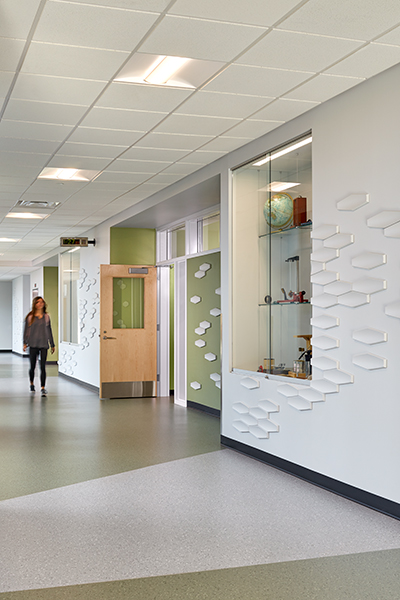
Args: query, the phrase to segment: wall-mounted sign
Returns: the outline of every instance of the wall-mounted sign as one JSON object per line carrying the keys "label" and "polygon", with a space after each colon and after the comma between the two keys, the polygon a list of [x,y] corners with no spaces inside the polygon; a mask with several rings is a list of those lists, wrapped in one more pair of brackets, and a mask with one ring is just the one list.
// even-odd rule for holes
{"label": "wall-mounted sign", "polygon": [[61,237],[60,240],[60,246],[63,247],[86,247],[90,244],[96,245],[95,244],[95,240],[90,240],[89,241],[87,237]]}

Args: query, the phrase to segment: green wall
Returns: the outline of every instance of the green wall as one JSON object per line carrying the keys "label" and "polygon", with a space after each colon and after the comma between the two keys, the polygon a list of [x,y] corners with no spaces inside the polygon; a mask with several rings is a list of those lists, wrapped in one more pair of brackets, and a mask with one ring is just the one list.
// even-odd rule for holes
{"label": "green wall", "polygon": [[43,294],[47,304],[47,310],[51,318],[52,330],[56,349],[54,355],[48,354],[48,361],[58,361],[58,282],[58,267],[43,267]]}
{"label": "green wall", "polygon": [[110,264],[135,265],[150,265],[154,266],[156,262],[156,233],[154,229],[117,228],[116,227],[110,229]]}
{"label": "green wall", "polygon": [[[220,341],[220,317],[211,316],[210,310],[221,307],[220,298],[216,291],[220,286],[220,252],[187,260],[187,400],[214,409],[221,410],[221,391],[210,378],[211,373],[221,373]],[[195,329],[199,327],[201,321],[208,321],[212,326],[206,329],[205,335],[195,334]],[[199,271],[199,267],[206,263],[212,266],[201,279],[194,276]],[[216,354],[217,360],[210,362],[203,357],[208,353]],[[195,391],[190,385],[194,380],[201,384],[201,389]],[[202,340],[207,344],[201,348],[195,345],[195,340]],[[196,304],[190,301],[193,296],[199,296],[202,300]]]}

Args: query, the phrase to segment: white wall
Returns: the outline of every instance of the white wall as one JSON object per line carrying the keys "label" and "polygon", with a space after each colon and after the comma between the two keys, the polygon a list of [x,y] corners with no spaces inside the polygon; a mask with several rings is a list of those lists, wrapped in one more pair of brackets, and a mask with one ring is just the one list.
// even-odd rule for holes
{"label": "white wall", "polygon": [[30,282],[31,292],[34,288],[38,289],[38,295],[43,297],[44,295],[44,274],[43,267],[34,271],[30,274]]}
{"label": "white wall", "polygon": [[[354,243],[341,249],[339,258],[326,263],[326,270],[336,272],[341,280],[354,284],[367,278],[386,282],[387,289],[369,295],[367,304],[353,308],[339,304],[326,309],[313,306],[314,317],[327,314],[339,319],[340,325],[327,330],[314,327],[314,358],[327,357],[337,362],[340,371],[350,374],[353,383],[338,386],[336,393],[321,394],[304,386],[288,388],[289,381],[273,381],[254,375],[256,389],[250,390],[242,386],[243,375],[230,372],[229,363],[231,337],[228,326],[230,311],[230,265],[228,251],[228,239],[230,234],[229,177],[223,178],[222,216],[223,220],[222,283],[222,299],[224,320],[223,347],[223,390],[222,435],[391,500],[400,502],[400,481],[398,473],[400,405],[398,401],[398,372],[400,328],[400,238],[386,237],[382,228],[370,228],[366,221],[382,211],[399,211],[397,174],[399,127],[397,93],[400,70],[397,66],[318,107],[233,154],[228,158],[230,167],[313,129],[313,215],[314,229],[325,224],[339,225],[341,233],[354,234]],[[264,399],[276,404],[276,412],[269,413],[269,419],[280,428],[265,439],[259,439],[260,430],[240,433],[233,423],[241,420],[240,413],[234,410],[234,405],[241,402],[250,410]],[[387,263],[370,270],[352,267],[352,259],[369,251],[387,256]],[[370,203],[354,211],[338,211],[337,202],[354,193],[369,193]],[[353,339],[355,332],[368,328],[387,332],[387,341],[372,346]],[[338,341],[339,347],[324,351],[316,348],[317,337],[326,336]],[[366,368],[365,355],[382,357],[381,369]],[[326,371],[314,367],[312,387],[318,379],[325,383]],[[399,318],[385,314],[385,309],[396,302]],[[326,291],[322,285],[314,285],[314,298]],[[323,246],[323,241],[314,240],[314,252]],[[284,394],[297,394],[295,402]],[[303,410],[298,410],[290,404],[301,404]]]}
{"label": "white wall", "polygon": [[24,320],[31,307],[30,275],[24,275],[17,278],[12,281],[12,351],[22,355],[23,353],[23,334]]}
{"label": "white wall", "polygon": [[12,346],[12,282],[0,282],[0,350],[11,350]]}

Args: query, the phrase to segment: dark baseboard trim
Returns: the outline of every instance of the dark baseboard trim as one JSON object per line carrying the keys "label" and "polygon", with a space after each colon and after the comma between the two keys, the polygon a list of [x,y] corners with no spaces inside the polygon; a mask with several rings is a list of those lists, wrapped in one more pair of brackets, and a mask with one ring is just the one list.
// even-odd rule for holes
{"label": "dark baseboard trim", "polygon": [[58,374],[59,376],[75,383],[85,388],[98,394],[99,394],[99,388],[96,386],[89,384],[78,379],[70,376],[60,372]]}
{"label": "dark baseboard trim", "polygon": [[219,418],[220,416],[220,410],[200,404],[195,402],[189,401],[187,401],[187,408],[191,408],[197,410],[198,410]]}
{"label": "dark baseboard trim", "polygon": [[0,349],[0,353],[12,353],[12,350],[10,349]]}
{"label": "dark baseboard trim", "polygon": [[51,361],[47,360],[46,363],[46,365],[57,365],[58,363],[58,361]]}
{"label": "dark baseboard trim", "polygon": [[400,520],[400,504],[334,479],[291,462],[281,458],[221,435],[221,444],[258,460],[278,469],[345,498],[394,518]]}

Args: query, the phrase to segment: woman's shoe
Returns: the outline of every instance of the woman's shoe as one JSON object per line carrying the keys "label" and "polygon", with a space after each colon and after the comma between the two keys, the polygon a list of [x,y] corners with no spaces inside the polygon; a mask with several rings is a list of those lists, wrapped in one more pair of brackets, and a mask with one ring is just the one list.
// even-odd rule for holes
{"label": "woman's shoe", "polygon": [[30,390],[31,392],[35,392],[35,387],[32,383],[30,386]]}
{"label": "woman's shoe", "polygon": [[41,395],[42,397],[46,397],[47,395],[47,390],[44,388],[42,388],[41,391]]}

